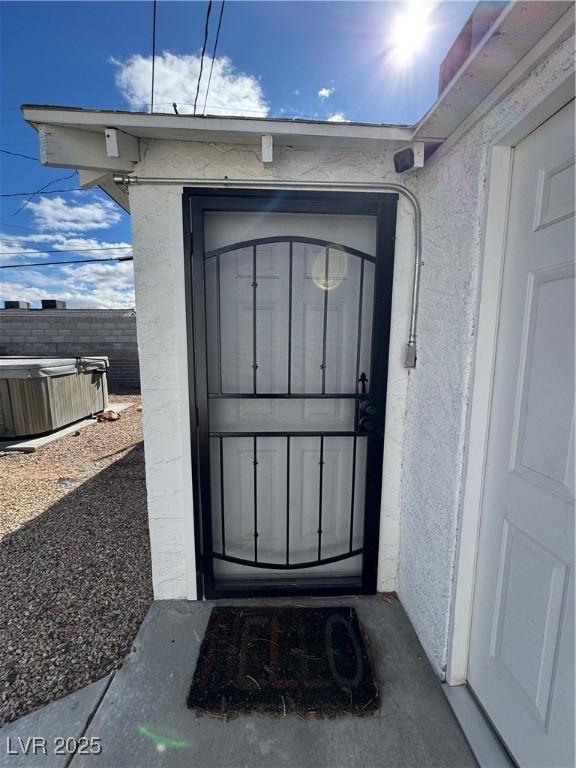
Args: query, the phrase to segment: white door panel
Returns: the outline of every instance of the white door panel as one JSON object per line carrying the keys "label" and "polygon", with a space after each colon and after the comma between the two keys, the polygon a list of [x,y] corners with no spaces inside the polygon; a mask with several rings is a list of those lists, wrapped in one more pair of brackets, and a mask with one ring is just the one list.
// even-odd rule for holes
{"label": "white door panel", "polygon": [[574,766],[574,229],[574,107],[571,103],[522,141],[514,150],[509,216],[487,455],[468,673],[468,681],[520,767]]}

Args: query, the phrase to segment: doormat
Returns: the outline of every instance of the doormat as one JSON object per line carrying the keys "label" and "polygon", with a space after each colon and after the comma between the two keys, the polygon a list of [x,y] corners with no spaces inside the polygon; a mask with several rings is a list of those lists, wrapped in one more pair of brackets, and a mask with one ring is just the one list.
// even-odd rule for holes
{"label": "doormat", "polygon": [[289,608],[217,607],[212,610],[204,637],[187,703],[190,709],[227,716],[237,713],[262,712],[284,716],[288,714],[329,716],[369,714],[379,707],[379,692],[372,670],[363,632],[354,609],[345,607]]}

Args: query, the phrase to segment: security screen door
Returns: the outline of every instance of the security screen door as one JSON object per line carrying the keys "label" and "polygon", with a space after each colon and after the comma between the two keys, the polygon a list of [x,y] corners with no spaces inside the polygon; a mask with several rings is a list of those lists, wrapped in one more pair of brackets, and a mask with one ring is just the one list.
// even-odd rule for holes
{"label": "security screen door", "polygon": [[189,224],[191,304],[190,326],[194,367],[191,377],[194,393],[193,451],[198,532],[201,588],[206,596],[375,592],[385,403],[396,208],[395,195],[357,195],[250,191],[232,192],[185,191],[185,219]]}

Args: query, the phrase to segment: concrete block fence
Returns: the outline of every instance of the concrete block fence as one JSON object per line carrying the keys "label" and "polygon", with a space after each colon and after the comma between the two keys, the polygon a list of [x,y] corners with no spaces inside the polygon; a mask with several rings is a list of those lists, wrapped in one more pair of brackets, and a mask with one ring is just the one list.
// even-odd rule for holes
{"label": "concrete block fence", "polygon": [[130,310],[96,309],[0,309],[0,356],[31,356],[68,357],[106,355],[110,360],[109,386],[110,392],[139,392],[140,382],[135,313]]}

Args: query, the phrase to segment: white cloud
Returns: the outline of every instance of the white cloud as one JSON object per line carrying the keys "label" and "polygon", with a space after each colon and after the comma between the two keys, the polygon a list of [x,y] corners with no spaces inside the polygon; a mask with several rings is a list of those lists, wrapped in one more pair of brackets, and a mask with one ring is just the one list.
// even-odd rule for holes
{"label": "white cloud", "polygon": [[[31,235],[7,235],[0,233],[0,258],[9,263],[22,264],[47,261],[52,263],[69,259],[90,259],[91,261],[77,266],[71,265],[2,270],[0,276],[5,281],[0,283],[0,298],[37,302],[45,298],[57,298],[65,300],[70,308],[129,308],[134,307],[133,262],[102,262],[98,260],[133,255],[130,243],[101,240],[96,238],[54,233]],[[43,248],[61,250],[65,253],[30,253]],[[89,250],[85,249],[107,249],[103,250]]]}
{"label": "white cloud", "polygon": [[4,299],[22,300],[36,302],[46,298],[55,298],[65,300],[70,308],[130,308],[134,307],[133,270],[132,262],[120,262],[104,264],[84,264],[77,267],[50,267],[50,274],[45,274],[49,270],[41,271],[22,270],[17,280],[0,282],[0,296]]}
{"label": "white cloud", "polygon": [[51,231],[82,232],[97,229],[106,229],[118,223],[123,217],[117,206],[110,200],[93,199],[88,202],[77,204],[70,202],[59,196],[53,197],[41,196],[37,202],[31,201],[27,207],[32,213],[34,217],[34,224],[40,228]]}
{"label": "white cloud", "polygon": [[328,116],[327,120],[330,122],[337,122],[341,123],[345,122],[349,122],[349,120],[348,120],[343,112],[336,112]]}
{"label": "white cloud", "polygon": [[299,89],[295,89],[293,92],[293,95],[296,96],[300,96],[301,94],[300,90]]}
{"label": "white cloud", "polygon": [[[73,258],[77,256],[95,259],[109,257],[128,256],[132,254],[132,245],[125,242],[110,242],[93,238],[80,237],[61,233],[19,236],[7,235],[0,232],[0,260],[16,261],[21,257],[28,257],[33,261],[39,261],[50,258],[63,260],[68,257]],[[37,253],[43,249],[53,251],[64,251],[64,254],[50,253]]]}
{"label": "white cloud", "polygon": [[335,89],[327,87],[322,87],[318,92],[318,97],[319,97],[321,101],[323,101],[327,99],[333,94]]}
{"label": "white cloud", "polygon": [[[214,64],[206,112],[212,114],[231,114],[245,116],[267,116],[269,108],[257,77],[237,71],[228,57],[214,59]],[[193,112],[193,107],[200,64],[200,57],[193,55],[179,55],[165,52],[155,58],[154,111],[173,113],[173,102],[177,103],[180,114]],[[117,87],[133,109],[149,109],[152,59],[136,54],[125,60],[111,59],[117,70],[115,78]],[[205,57],[202,77],[197,104],[197,113],[202,114],[211,64],[211,57]]]}

